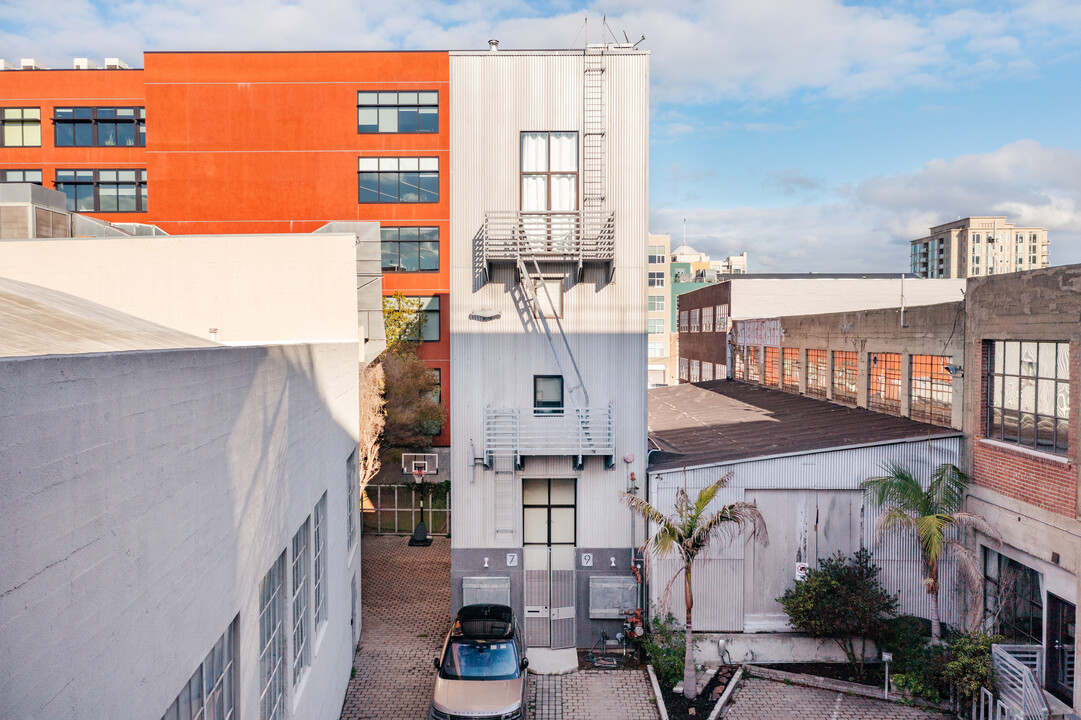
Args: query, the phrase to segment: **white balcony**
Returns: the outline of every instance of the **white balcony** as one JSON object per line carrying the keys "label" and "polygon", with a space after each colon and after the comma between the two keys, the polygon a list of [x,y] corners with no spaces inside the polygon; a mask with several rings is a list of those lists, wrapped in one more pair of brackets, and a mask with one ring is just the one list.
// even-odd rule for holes
{"label": "white balcony", "polygon": [[484,412],[484,464],[491,466],[496,458],[513,458],[517,466],[525,456],[571,456],[579,465],[586,456],[605,456],[610,463],[615,451],[614,431],[612,411],[610,407],[568,408],[556,411],[541,412],[530,408],[486,408]]}

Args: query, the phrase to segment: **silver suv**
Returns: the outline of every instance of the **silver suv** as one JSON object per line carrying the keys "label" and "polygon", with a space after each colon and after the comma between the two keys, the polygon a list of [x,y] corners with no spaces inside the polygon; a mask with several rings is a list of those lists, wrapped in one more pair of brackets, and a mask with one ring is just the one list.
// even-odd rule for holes
{"label": "silver suv", "polygon": [[444,644],[441,657],[435,658],[434,665],[438,672],[434,687],[429,716],[430,720],[525,720],[528,663],[524,642],[511,608],[497,604],[464,605],[459,611]]}

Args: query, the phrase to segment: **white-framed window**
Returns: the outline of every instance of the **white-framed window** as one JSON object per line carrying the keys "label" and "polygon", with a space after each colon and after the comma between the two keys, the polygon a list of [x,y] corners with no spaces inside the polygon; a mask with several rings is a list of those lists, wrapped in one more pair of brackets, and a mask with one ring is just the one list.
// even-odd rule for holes
{"label": "white-framed window", "polygon": [[347,547],[350,551],[354,546],[356,538],[356,515],[359,510],[359,504],[357,498],[357,491],[359,483],[358,468],[358,452],[355,448],[346,462],[347,502]]}
{"label": "white-framed window", "polygon": [[700,361],[696,360],[691,360],[689,369],[690,383],[699,382],[701,378],[700,375]]}
{"label": "white-framed window", "polygon": [[648,357],[652,358],[665,356],[664,342],[650,342],[648,345]]}
{"label": "white-framed window", "polygon": [[665,331],[665,320],[662,318],[648,318],[648,334],[663,334]]}
{"label": "white-framed window", "polygon": [[710,306],[701,309],[702,332],[713,332],[714,307]]}
{"label": "white-framed window", "polygon": [[682,380],[689,380],[689,362],[687,358],[682,358],[682,356],[679,360],[679,378]]}
{"label": "white-framed window", "polygon": [[700,332],[701,328],[700,323],[700,309],[691,309],[690,312],[689,324],[690,322],[690,332]]}
{"label": "white-framed window", "polygon": [[665,295],[648,295],[648,310],[651,312],[665,311]]}
{"label": "white-framed window", "polygon": [[572,212],[578,209],[578,132],[551,132],[521,132],[521,209],[526,212]]}
{"label": "white-framed window", "polygon": [[689,329],[689,311],[680,311],[679,316],[679,332],[687,332]]}
{"label": "white-framed window", "polygon": [[284,705],[285,679],[285,638],[284,634],[286,599],[283,592],[286,553],[283,551],[260,583],[260,677],[262,681],[260,692],[260,719],[265,720],[279,720],[286,715]]}
{"label": "white-framed window", "polygon": [[665,287],[665,273],[662,271],[649,271],[648,276],[648,287]]}
{"label": "white-framed window", "polygon": [[315,626],[317,629],[328,620],[326,576],[326,530],[327,496],[325,491],[314,510],[313,539],[313,594]]}
{"label": "white-framed window", "polygon": [[311,518],[308,517],[294,536],[292,542],[292,580],[291,587],[292,593],[293,687],[297,687],[304,675],[306,668],[310,666],[311,608],[309,601],[309,570],[311,562],[310,530]]}
{"label": "white-framed window", "polygon": [[648,264],[664,264],[666,261],[664,246],[662,245],[648,245]]}
{"label": "white-framed window", "polygon": [[232,720],[236,715],[236,677],[234,670],[239,616],[237,616],[181,690],[174,702],[162,716],[162,720],[179,720],[183,719],[202,720],[213,718],[221,720]]}
{"label": "white-framed window", "polygon": [[703,361],[701,365],[701,377],[702,381],[712,381],[714,378],[714,363],[707,361]]}
{"label": "white-framed window", "polygon": [[715,306],[715,323],[714,327],[716,332],[727,332],[728,326],[729,307],[728,304],[720,304]]}

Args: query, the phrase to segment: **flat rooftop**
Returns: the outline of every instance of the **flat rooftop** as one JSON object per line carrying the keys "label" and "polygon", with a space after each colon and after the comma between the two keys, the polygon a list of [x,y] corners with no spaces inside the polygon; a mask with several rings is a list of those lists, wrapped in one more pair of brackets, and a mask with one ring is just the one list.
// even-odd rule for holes
{"label": "flat rooftop", "polygon": [[650,471],[706,465],[753,458],[809,452],[884,442],[960,436],[959,431],[884,414],[736,381],[720,380],[649,389],[649,445],[660,450],[651,454]]}

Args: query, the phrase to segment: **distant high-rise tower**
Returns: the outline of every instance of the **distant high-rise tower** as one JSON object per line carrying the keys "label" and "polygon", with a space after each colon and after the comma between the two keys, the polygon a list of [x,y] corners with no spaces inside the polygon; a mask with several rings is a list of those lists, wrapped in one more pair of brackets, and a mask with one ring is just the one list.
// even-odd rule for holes
{"label": "distant high-rise tower", "polygon": [[1047,229],[1038,227],[1017,227],[1003,216],[981,216],[965,218],[930,228],[928,236],[911,241],[911,272],[924,278],[951,278],[983,276],[1042,268],[1048,266],[1048,244]]}

